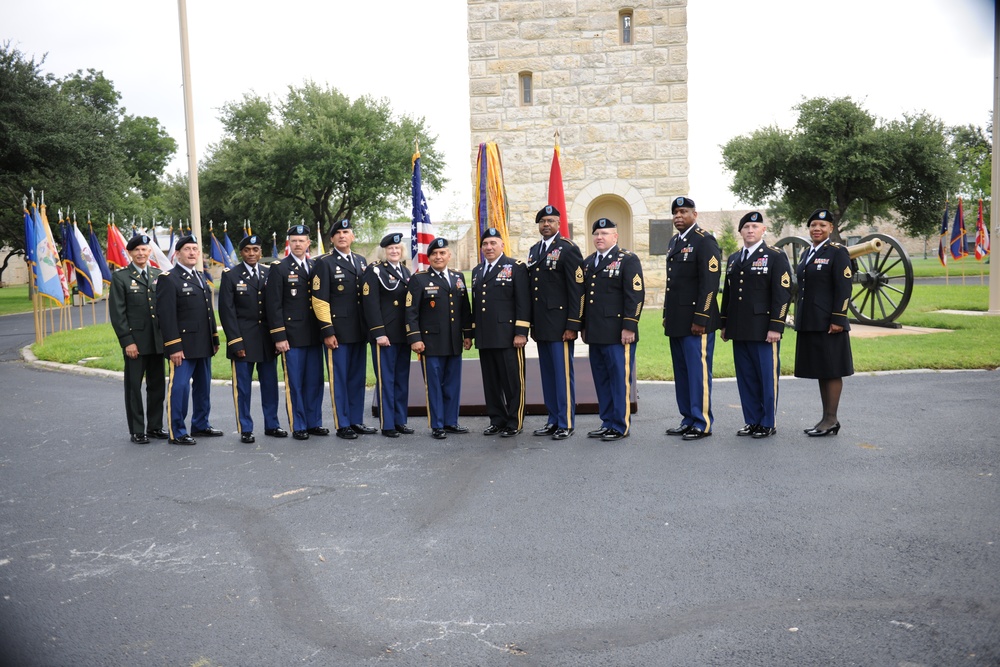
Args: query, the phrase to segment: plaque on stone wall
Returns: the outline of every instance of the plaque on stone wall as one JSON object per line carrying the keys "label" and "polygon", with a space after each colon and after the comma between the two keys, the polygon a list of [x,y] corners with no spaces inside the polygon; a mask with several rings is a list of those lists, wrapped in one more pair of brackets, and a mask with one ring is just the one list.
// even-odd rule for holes
{"label": "plaque on stone wall", "polygon": [[649,253],[651,256],[656,255],[666,255],[670,238],[672,237],[675,232],[672,219],[655,220],[651,219],[649,222]]}

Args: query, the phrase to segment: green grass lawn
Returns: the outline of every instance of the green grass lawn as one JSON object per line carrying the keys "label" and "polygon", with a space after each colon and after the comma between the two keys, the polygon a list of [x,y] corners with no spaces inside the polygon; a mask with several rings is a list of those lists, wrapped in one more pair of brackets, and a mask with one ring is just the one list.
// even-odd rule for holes
{"label": "green grass lawn", "polygon": [[936,254],[926,259],[911,256],[911,262],[913,266],[914,277],[947,277],[960,285],[964,276],[966,284],[978,284],[981,279],[983,284],[988,284],[989,280],[990,265],[989,261],[978,261],[971,255],[961,260],[953,260],[949,254],[947,268],[942,266]]}
{"label": "green grass lawn", "polygon": [[33,309],[32,302],[28,297],[28,285],[15,285],[5,287],[0,290],[0,315],[29,312]]}
{"label": "green grass lawn", "polygon": [[[947,369],[994,369],[1000,367],[1000,317],[937,314],[930,311],[943,309],[985,311],[988,304],[988,286],[953,285],[917,285],[900,323],[913,326],[946,329],[952,331],[923,335],[889,336],[871,339],[853,338],[852,347],[856,371],[897,370],[916,368]],[[84,365],[118,371],[123,369],[122,353],[110,325],[103,324],[49,335],[42,344],[34,346],[35,354],[41,359],[71,364],[90,358]],[[660,310],[650,308],[642,315],[637,356],[638,377],[644,380],[673,380],[668,341],[663,335]],[[714,373],[716,377],[733,377],[734,371],[731,344],[716,338]],[[787,329],[782,342],[782,374],[793,373],[795,332]],[[224,354],[224,336],[221,331],[223,348],[213,360],[213,378],[231,380],[231,366]],[[374,385],[374,376],[369,357],[367,382]],[[474,349],[464,354],[465,358],[478,358]]]}

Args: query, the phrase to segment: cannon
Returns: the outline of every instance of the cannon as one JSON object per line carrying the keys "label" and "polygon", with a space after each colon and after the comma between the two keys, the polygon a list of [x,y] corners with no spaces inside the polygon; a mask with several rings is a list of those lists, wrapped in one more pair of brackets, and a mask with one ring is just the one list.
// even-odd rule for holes
{"label": "cannon", "polygon": [[[911,297],[913,288],[913,266],[906,251],[896,239],[888,235],[876,233],[862,238],[857,244],[846,247],[852,259],[853,287],[849,308],[856,322],[877,326],[898,327],[894,322],[904,311]],[[789,236],[779,240],[773,245],[788,255],[793,274],[793,294],[796,288],[794,281],[799,262],[805,255],[811,246],[810,242],[800,237]]]}

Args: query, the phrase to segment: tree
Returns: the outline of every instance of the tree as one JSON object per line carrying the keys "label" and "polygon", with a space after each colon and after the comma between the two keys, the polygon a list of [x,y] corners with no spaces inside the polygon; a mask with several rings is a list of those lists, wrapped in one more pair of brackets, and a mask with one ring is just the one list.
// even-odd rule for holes
{"label": "tree", "polygon": [[255,231],[267,235],[273,230],[283,235],[288,223],[304,218],[326,230],[333,221],[348,218],[361,227],[377,227],[387,216],[409,207],[411,162],[415,139],[420,141],[424,182],[432,189],[440,189],[444,182],[441,161],[434,149],[435,137],[428,136],[422,119],[394,115],[387,101],[363,97],[353,100],[334,89],[307,82],[302,87],[290,87],[287,96],[279,103],[251,94],[222,108],[223,140],[210,147],[201,176],[202,207],[214,220],[252,220]]}
{"label": "tree", "polygon": [[[990,122],[985,131],[980,127],[971,125],[951,127],[949,131],[952,152],[956,160],[959,177],[957,196],[963,197],[966,201],[971,202],[981,199],[991,199],[992,159],[992,137],[993,127],[991,114]],[[984,207],[984,217],[988,224],[989,207]]]}
{"label": "tree", "polygon": [[37,61],[6,43],[0,44],[0,245],[11,247],[16,255],[23,252],[22,196],[32,188],[44,190],[47,203],[78,211],[83,217],[89,209],[99,221],[110,211],[123,215],[143,215],[147,210],[146,196],[158,185],[158,178],[177,145],[153,118],[127,116],[112,82],[97,70],[78,71],[62,80],[42,72],[43,58]]}
{"label": "tree", "polygon": [[723,165],[735,174],[731,191],[753,205],[763,205],[771,198],[769,211],[782,221],[803,222],[815,208],[828,208],[834,215],[834,238],[841,240],[841,233],[877,218],[888,219],[892,211],[898,215],[897,223],[915,237],[936,226],[948,192],[954,190],[958,177],[942,122],[926,114],[905,115],[902,120],[884,121],[869,113],[849,97],[807,99],[795,107],[800,115],[792,131],[769,127],[732,139],[723,146]]}

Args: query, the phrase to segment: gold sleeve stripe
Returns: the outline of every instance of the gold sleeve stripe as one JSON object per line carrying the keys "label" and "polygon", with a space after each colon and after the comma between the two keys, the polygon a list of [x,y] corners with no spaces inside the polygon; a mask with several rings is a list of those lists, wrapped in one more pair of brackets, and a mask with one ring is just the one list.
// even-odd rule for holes
{"label": "gold sleeve stripe", "polygon": [[164,343],[165,346],[173,345],[181,342],[182,338],[178,338]]}
{"label": "gold sleeve stripe", "polygon": [[515,322],[515,326],[520,327],[531,327],[530,322],[521,320],[516,320]]}
{"label": "gold sleeve stripe", "polygon": [[332,324],[330,304],[316,297],[311,297],[313,310],[319,322],[326,324]]}
{"label": "gold sleeve stripe", "polygon": [[271,329],[270,332],[272,334],[280,332],[285,331],[285,327],[284,326],[273,329]]}
{"label": "gold sleeve stripe", "polygon": [[232,345],[243,341],[244,339],[241,337],[234,339],[228,341],[227,345]]}

